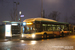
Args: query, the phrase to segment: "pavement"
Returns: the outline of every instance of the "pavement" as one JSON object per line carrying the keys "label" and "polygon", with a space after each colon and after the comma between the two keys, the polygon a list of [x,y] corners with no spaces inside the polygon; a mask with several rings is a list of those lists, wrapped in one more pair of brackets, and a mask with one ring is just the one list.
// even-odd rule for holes
{"label": "pavement", "polygon": [[0,39],[0,42],[5,42],[9,41],[9,39]]}
{"label": "pavement", "polygon": [[[75,35],[68,35],[70,36],[61,37],[48,39],[34,40],[27,40],[13,39],[0,39],[1,43],[0,41],[0,50],[75,50]],[[5,42],[2,42],[3,41]],[[6,41],[7,41],[7,42],[6,43]]]}
{"label": "pavement", "polygon": [[[27,40],[27,39],[23,39],[13,38],[8,38],[6,39],[0,39],[0,42],[4,42],[11,41],[18,41],[23,40]],[[74,36],[72,35],[67,35],[70,36]],[[29,40],[34,40],[32,39],[28,39]],[[57,38],[59,38],[58,36]],[[37,40],[36,38],[35,40]],[[62,37],[62,36],[61,35],[61,37]],[[65,35],[65,37],[66,37],[66,36]]]}

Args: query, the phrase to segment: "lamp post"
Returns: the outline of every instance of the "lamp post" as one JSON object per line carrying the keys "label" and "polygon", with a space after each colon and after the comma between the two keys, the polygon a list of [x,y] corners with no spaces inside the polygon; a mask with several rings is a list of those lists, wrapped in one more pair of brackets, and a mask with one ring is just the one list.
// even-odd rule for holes
{"label": "lamp post", "polygon": [[19,12],[20,16],[20,23],[21,21],[21,14],[22,12],[21,11]]}

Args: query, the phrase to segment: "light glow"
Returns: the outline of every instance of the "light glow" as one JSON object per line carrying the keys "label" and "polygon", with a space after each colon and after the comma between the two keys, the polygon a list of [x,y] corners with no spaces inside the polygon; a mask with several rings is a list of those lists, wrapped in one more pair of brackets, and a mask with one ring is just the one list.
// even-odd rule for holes
{"label": "light glow", "polygon": [[32,38],[35,38],[35,34],[32,34]]}
{"label": "light glow", "polygon": [[25,26],[26,24],[24,21],[23,25]]}
{"label": "light glow", "polygon": [[46,0],[44,1],[48,4],[49,3],[53,4],[57,4],[58,2],[58,4],[63,2],[63,0]]}
{"label": "light glow", "polygon": [[19,14],[21,15],[22,12],[20,10]]}
{"label": "light glow", "polygon": [[15,26],[19,24],[11,24]]}
{"label": "light glow", "polygon": [[31,41],[31,44],[36,44],[36,41]]}
{"label": "light glow", "polygon": [[11,25],[5,25],[5,36],[11,37],[12,36],[11,31]]}
{"label": "light glow", "polygon": [[19,16],[22,17],[24,17],[24,15]]}
{"label": "light glow", "polygon": [[21,40],[21,42],[26,42],[23,40]]}
{"label": "light glow", "polygon": [[23,37],[24,37],[23,33],[22,36]]}
{"label": "light glow", "polygon": [[34,23],[25,23],[28,25],[32,25]]}

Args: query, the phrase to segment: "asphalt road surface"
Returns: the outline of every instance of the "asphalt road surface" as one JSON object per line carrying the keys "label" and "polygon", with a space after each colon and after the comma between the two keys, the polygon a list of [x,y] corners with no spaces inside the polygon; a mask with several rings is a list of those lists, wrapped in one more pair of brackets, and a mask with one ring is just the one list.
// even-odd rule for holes
{"label": "asphalt road surface", "polygon": [[24,40],[14,39],[6,41],[0,41],[0,50],[75,50],[75,35],[71,35],[69,36],[56,38],[45,39],[35,40]]}

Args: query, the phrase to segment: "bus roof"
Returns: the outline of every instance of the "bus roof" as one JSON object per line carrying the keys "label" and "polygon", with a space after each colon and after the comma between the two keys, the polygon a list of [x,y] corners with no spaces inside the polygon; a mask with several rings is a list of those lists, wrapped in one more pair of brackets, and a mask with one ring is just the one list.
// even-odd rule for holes
{"label": "bus roof", "polygon": [[[58,22],[46,21],[42,21],[40,22],[50,23],[61,24],[70,24],[68,23],[62,22]],[[41,21],[37,21],[35,22],[39,22]]]}
{"label": "bus roof", "polygon": [[43,18],[29,18],[31,19],[26,19],[22,22],[29,22],[40,21],[47,21],[54,22],[58,22],[56,21],[51,19]]}

